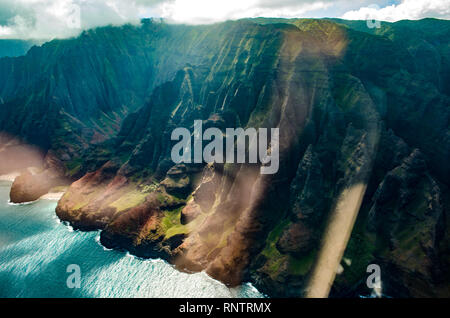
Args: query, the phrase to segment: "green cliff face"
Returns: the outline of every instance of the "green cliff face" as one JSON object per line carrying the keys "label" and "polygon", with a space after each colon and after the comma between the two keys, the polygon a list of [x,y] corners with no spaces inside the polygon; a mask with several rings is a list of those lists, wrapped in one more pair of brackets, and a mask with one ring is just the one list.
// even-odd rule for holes
{"label": "green cliff face", "polygon": [[[343,264],[344,272],[337,276],[331,292],[332,297],[365,293],[366,265],[376,263],[382,265],[383,292],[396,296],[449,296],[449,262],[448,193],[450,140],[449,122],[450,98],[446,79],[449,55],[449,25],[448,21],[430,20],[390,24],[378,31],[365,31],[361,23],[344,21],[283,19],[255,19],[200,26],[170,25],[146,21],[139,27],[104,28],[88,31],[75,39],[50,42],[18,59],[0,59],[0,68],[9,79],[0,78],[0,129],[55,152],[65,166],[67,175],[77,179],[58,203],[57,216],[82,230],[101,229],[101,243],[108,247],[124,249],[143,257],[163,257],[185,271],[204,271],[231,286],[250,280],[264,292],[273,296],[303,296],[308,285],[328,222],[343,193],[362,183],[367,189],[344,257],[352,262]],[[204,128],[251,127],[278,127],[280,131],[280,169],[275,175],[260,175],[258,166],[247,164],[174,164],[170,158],[172,130],[177,127],[192,129],[193,121],[202,119]],[[405,28],[422,32],[401,32]]]}

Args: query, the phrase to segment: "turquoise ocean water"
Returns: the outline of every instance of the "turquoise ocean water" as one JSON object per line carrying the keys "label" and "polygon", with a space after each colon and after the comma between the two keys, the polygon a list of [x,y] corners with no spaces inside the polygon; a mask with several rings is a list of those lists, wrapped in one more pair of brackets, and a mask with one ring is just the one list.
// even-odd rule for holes
{"label": "turquoise ocean water", "polygon": [[[163,260],[142,260],[123,252],[105,249],[99,243],[99,232],[84,232],[74,231],[69,227],[60,223],[55,214],[56,201],[42,200],[27,204],[13,205],[8,203],[10,182],[0,181],[0,297],[259,297],[263,296],[253,286],[247,284],[234,288],[229,288],[203,273],[190,274],[179,272]],[[72,264],[78,265],[81,272],[80,288],[68,288],[66,282],[71,273],[67,273],[67,267]]]}

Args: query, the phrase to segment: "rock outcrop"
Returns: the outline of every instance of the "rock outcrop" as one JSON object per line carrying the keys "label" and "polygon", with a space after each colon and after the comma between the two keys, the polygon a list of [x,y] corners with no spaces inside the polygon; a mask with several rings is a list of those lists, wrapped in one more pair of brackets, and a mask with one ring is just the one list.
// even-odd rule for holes
{"label": "rock outcrop", "polygon": [[65,176],[65,168],[61,162],[50,151],[44,159],[43,166],[35,168],[27,168],[13,182],[10,192],[10,201],[14,203],[21,203],[34,201],[46,194],[53,188],[60,186],[68,186],[71,182]]}

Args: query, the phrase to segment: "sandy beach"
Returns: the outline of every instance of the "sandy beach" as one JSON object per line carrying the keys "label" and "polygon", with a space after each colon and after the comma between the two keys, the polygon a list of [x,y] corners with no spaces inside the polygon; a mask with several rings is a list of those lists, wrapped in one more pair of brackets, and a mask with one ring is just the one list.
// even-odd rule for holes
{"label": "sandy beach", "polygon": [[39,199],[54,200],[58,201],[64,194],[66,192],[50,192],[40,197]]}

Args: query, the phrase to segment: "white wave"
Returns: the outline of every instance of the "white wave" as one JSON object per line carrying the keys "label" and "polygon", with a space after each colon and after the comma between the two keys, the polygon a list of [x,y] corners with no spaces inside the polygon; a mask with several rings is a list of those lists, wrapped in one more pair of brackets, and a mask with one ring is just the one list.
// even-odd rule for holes
{"label": "white wave", "polygon": [[[177,297],[261,297],[251,285],[245,284],[239,288],[231,289],[210,277],[205,272],[190,274],[179,271],[162,259],[142,259],[131,254],[108,249],[100,244],[100,231],[94,232],[74,231],[72,227],[65,222],[61,222],[55,215],[56,203],[41,202],[23,209],[27,213],[9,213],[2,221],[12,224],[21,224],[21,228],[11,226],[11,235],[8,244],[0,249],[0,274],[8,276],[6,289],[6,295],[13,297]],[[81,267],[82,281],[81,288],[76,290],[66,288],[67,268],[69,264],[77,264]],[[13,211],[15,208],[6,206],[0,207]],[[7,191],[1,194],[6,202]],[[33,230],[27,234],[28,229]]]}
{"label": "white wave", "polygon": [[9,198],[7,204],[12,206],[16,206],[29,205],[37,202],[39,200],[25,202],[19,203],[15,203],[10,201],[10,200]]}

